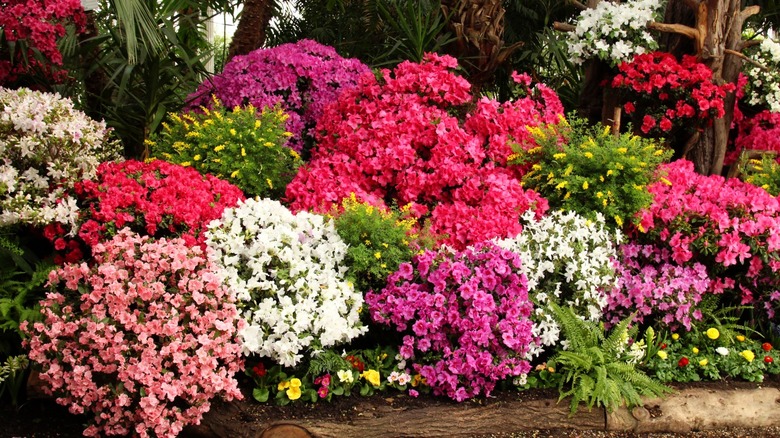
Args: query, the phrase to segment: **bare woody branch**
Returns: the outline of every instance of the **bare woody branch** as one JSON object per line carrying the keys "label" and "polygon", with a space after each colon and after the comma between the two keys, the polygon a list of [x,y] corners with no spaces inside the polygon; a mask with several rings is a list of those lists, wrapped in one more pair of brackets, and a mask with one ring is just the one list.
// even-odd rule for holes
{"label": "bare woody branch", "polygon": [[654,22],[648,23],[648,28],[654,30],[664,32],[680,34],[695,40],[699,39],[699,31],[692,27],[684,25],[678,24],[673,24]]}
{"label": "bare woody branch", "polygon": [[724,49],[724,53],[732,55],[738,57],[747,62],[759,68],[764,71],[770,71],[770,69],[762,64],[750,58],[744,54],[738,51],[730,49]]}

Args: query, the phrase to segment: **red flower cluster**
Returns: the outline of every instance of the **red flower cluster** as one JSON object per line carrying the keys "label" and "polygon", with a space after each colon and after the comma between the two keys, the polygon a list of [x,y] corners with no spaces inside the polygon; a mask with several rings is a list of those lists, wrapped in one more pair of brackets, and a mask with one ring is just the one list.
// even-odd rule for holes
{"label": "red flower cluster", "polygon": [[351,355],[347,355],[345,358],[346,361],[350,363],[353,368],[354,369],[361,373],[365,371],[365,365],[363,361],[359,358],[355,356]]}
{"label": "red flower cluster", "polygon": [[623,63],[618,66],[620,73],[613,78],[612,87],[629,92],[629,100],[624,106],[626,113],[631,114],[638,110],[643,114],[641,129],[642,133],[663,135],[669,132],[676,126],[682,126],[690,119],[707,119],[724,117],[724,98],[726,93],[735,89],[734,84],[716,85],[713,81],[711,70],[692,56],[684,55],[681,63],[671,54],[662,51],[652,53],[636,55],[631,62]]}
{"label": "red flower cluster", "polygon": [[520,231],[519,217],[531,207],[540,214],[547,209],[546,201],[534,192],[523,190],[516,173],[506,167],[506,159],[512,152],[512,143],[528,149],[535,146],[525,126],[556,122],[563,109],[556,95],[542,85],[530,90],[529,97],[502,104],[484,97],[464,119],[456,116],[467,112],[472,98],[467,81],[451,72],[458,65],[453,57],[429,54],[422,63],[403,62],[392,72],[384,70],[380,81],[372,75],[363,75],[358,88],[344,92],[335,103],[326,109],[317,126],[318,144],[308,165],[303,167],[287,188],[286,195],[293,211],[312,209],[323,213],[354,192],[360,200],[379,206],[413,204],[412,213],[418,219],[431,219],[431,231],[444,237],[444,242],[458,249],[485,239],[515,235]]}
{"label": "red flower cluster", "polygon": [[678,362],[678,366],[681,367],[681,368],[686,366],[689,365],[689,359],[686,357],[682,357]]}
{"label": "red flower cluster", "polygon": [[[0,24],[5,42],[0,50],[0,86],[15,81],[17,77],[34,70],[41,70],[49,73],[49,79],[57,82],[67,75],[66,71],[52,68],[62,65],[62,55],[57,46],[57,40],[66,34],[65,23],[74,23],[78,32],[83,30],[86,23],[86,16],[79,0],[4,0],[2,4],[3,11],[0,15]],[[50,64],[43,64],[35,57],[37,52]],[[6,45],[17,44],[15,51],[8,51]]]}
{"label": "red flower cluster", "polygon": [[[132,160],[121,162],[104,162],[98,168],[95,180],[87,180],[77,183],[73,190],[81,211],[79,220],[78,239],[88,248],[106,240],[125,226],[137,233],[154,237],[181,237],[190,245],[203,244],[205,238],[203,234],[209,222],[220,217],[224,209],[235,205],[244,198],[240,189],[227,182],[210,175],[201,175],[196,170],[159,160],[146,163]],[[62,225],[55,223],[46,227],[44,234],[55,246],[56,251],[65,251],[65,261],[72,262],[81,259],[82,251],[72,239],[65,235]],[[63,261],[60,255],[58,262]]]}
{"label": "red flower cluster", "polygon": [[734,143],[735,147],[735,151],[729,153],[726,160],[727,163],[733,163],[738,158],[739,154],[742,150],[757,150],[774,151],[780,153],[780,113],[775,113],[765,110],[750,118],[744,118],[737,123],[738,133],[737,137]]}

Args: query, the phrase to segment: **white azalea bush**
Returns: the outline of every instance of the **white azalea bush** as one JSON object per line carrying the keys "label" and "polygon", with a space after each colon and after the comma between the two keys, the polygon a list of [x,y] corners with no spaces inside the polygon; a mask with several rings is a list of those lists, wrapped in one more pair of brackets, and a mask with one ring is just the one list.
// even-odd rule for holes
{"label": "white azalea bush", "polygon": [[659,20],[663,4],[660,0],[630,0],[623,3],[615,3],[608,1],[602,1],[594,8],[589,8],[582,11],[577,20],[574,31],[570,32],[567,38],[568,48],[572,61],[576,64],[582,64],[586,59],[598,58],[613,66],[632,59],[634,55],[652,51],[658,49],[658,43],[648,31],[647,26],[648,22]]}
{"label": "white azalea bush", "polygon": [[337,233],[332,222],[319,215],[303,212],[294,214],[277,201],[266,199],[249,199],[234,208],[226,208],[220,220],[211,222],[207,236],[207,245],[213,250],[211,257],[221,268],[221,275],[238,300],[238,305],[247,324],[240,332],[244,354],[270,358],[283,366],[292,367],[300,363],[305,354],[349,341],[368,330],[360,321],[359,311],[363,304],[363,297],[344,277],[347,267],[342,263],[347,251],[347,246]]}
{"label": "white azalea bush", "polygon": [[761,65],[745,63],[743,71],[748,80],[745,90],[745,100],[751,105],[765,107],[774,113],[780,113],[780,44],[772,39],[766,38],[761,41],[751,57]]}
{"label": "white azalea bush", "polygon": [[515,237],[497,241],[497,245],[518,254],[523,262],[521,270],[528,280],[529,296],[535,305],[533,336],[540,341],[529,350],[532,357],[542,353],[545,347],[553,346],[559,343],[560,328],[550,308],[550,302],[573,308],[576,315],[586,320],[599,321],[607,302],[607,296],[617,285],[614,264],[617,257],[616,246],[622,239],[620,231],[612,231],[606,227],[604,217],[597,213],[596,220],[589,220],[572,211],[559,210],[537,220],[531,211],[523,216],[524,230]]}
{"label": "white azalea bush", "polygon": [[96,122],[74,107],[73,102],[56,94],[21,89],[13,90],[0,87],[0,226],[19,224],[45,225],[54,221],[71,225],[71,231],[75,229],[78,210],[75,199],[63,194],[79,180],[93,178],[100,162],[119,158],[118,143],[108,141],[108,130],[103,122]]}

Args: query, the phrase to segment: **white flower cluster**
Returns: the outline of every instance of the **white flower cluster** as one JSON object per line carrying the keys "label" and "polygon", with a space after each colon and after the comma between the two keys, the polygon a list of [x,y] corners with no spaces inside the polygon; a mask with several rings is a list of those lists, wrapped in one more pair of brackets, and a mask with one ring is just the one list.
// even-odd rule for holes
{"label": "white flower cluster", "polygon": [[278,202],[270,199],[249,199],[234,208],[225,209],[221,219],[212,222],[207,233],[207,244],[212,250],[210,256],[221,268],[221,276],[236,296],[246,324],[240,332],[244,354],[255,354],[272,359],[285,366],[295,366],[302,360],[304,350],[313,351],[353,339],[368,330],[360,321],[359,311],[363,304],[363,296],[343,279],[347,268],[341,264],[348,248],[336,232],[333,223],[325,220],[323,216],[302,212],[294,214]]}
{"label": "white flower cluster", "polygon": [[532,345],[530,357],[540,354],[545,346],[555,345],[559,341],[560,329],[549,307],[551,300],[562,306],[571,306],[580,317],[597,322],[607,301],[607,295],[617,284],[613,263],[617,259],[616,246],[623,239],[619,231],[613,232],[605,227],[604,218],[599,214],[595,220],[588,220],[574,212],[555,211],[537,221],[531,211],[523,215],[524,230],[515,237],[498,241],[497,245],[521,255],[522,269],[528,280],[529,296],[535,304],[534,325],[533,335],[539,337],[539,345]]}
{"label": "white flower cluster", "polygon": [[662,4],[659,0],[630,0],[623,3],[615,3],[608,1],[601,1],[596,7],[583,10],[578,17],[574,32],[567,34],[568,50],[572,60],[576,64],[581,64],[587,59],[598,58],[614,66],[624,61],[628,61],[636,54],[640,54],[658,49],[658,43],[646,29],[648,22],[658,20]]}
{"label": "white flower cluster", "polygon": [[78,180],[94,178],[98,163],[119,158],[117,142],[107,142],[108,132],[104,123],[95,121],[74,108],[73,102],[56,94],[33,91],[27,89],[11,90],[0,87],[0,227],[20,223],[42,225],[55,221],[71,225],[73,233],[78,212],[75,200],[62,194]]}
{"label": "white flower cluster", "polygon": [[767,107],[772,112],[780,112],[780,44],[769,38],[762,40],[754,56],[754,60],[767,68],[763,68],[751,63],[744,63],[743,71],[748,80],[745,96],[748,104]]}

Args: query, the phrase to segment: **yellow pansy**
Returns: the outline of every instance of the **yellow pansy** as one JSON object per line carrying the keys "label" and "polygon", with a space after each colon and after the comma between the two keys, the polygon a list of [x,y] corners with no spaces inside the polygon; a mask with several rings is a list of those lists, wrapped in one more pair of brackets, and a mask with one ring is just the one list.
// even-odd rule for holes
{"label": "yellow pansy", "polygon": [[290,387],[286,392],[287,397],[291,400],[296,400],[300,398],[302,393],[300,387]]}
{"label": "yellow pansy", "polygon": [[299,378],[291,378],[289,382],[290,387],[294,388],[298,388],[301,387],[302,383]]}
{"label": "yellow pansy", "polygon": [[381,381],[379,372],[372,369],[370,369],[360,374],[359,376],[363,378],[375,387],[379,387]]}
{"label": "yellow pansy", "polygon": [[281,381],[277,386],[277,390],[280,391],[284,390],[290,387],[290,382],[288,381]]}

